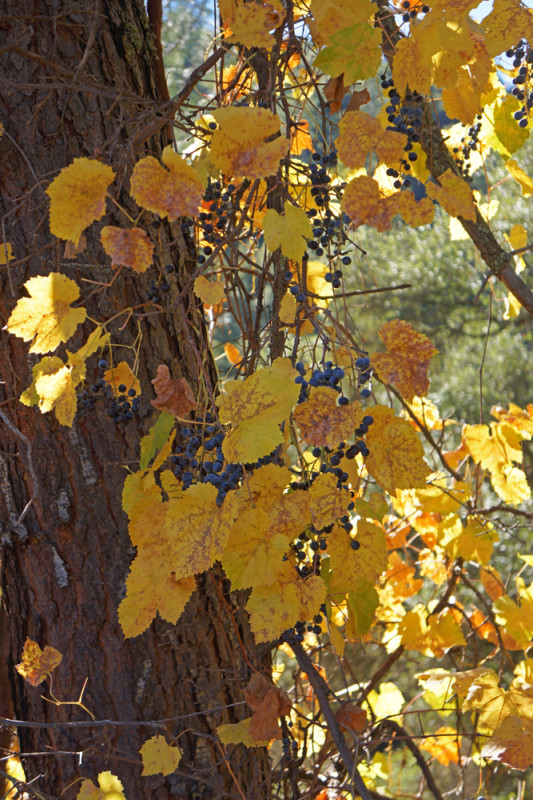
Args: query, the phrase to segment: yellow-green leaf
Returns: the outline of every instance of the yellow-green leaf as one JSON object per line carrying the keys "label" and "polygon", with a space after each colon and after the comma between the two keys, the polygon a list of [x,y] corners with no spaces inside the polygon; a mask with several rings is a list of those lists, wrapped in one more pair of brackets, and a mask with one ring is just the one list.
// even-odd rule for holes
{"label": "yellow-green leaf", "polygon": [[161,773],[166,776],[172,773],[177,769],[182,755],[182,751],[179,746],[172,745],[168,743],[163,735],[156,735],[144,742],[139,752],[143,762],[143,767],[142,776],[152,775]]}
{"label": "yellow-green leaf", "polygon": [[303,209],[290,203],[285,203],[283,216],[274,209],[270,209],[266,212],[263,223],[265,242],[268,248],[273,252],[279,247],[285,257],[300,262],[306,250],[306,240],[312,236],[312,230],[310,220]]}

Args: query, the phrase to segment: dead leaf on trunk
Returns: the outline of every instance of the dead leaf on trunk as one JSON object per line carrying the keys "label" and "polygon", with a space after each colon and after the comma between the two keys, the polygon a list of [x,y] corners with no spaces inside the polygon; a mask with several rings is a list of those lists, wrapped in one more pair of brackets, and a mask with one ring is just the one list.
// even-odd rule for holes
{"label": "dead leaf on trunk", "polygon": [[166,365],[158,365],[156,378],[151,381],[157,394],[156,399],[151,401],[152,405],[157,409],[174,415],[177,417],[184,417],[191,411],[196,409],[197,405],[195,401],[192,389],[185,378],[172,378],[169,370]]}
{"label": "dead leaf on trunk", "polygon": [[288,695],[285,691],[272,685],[261,674],[255,673],[244,690],[245,699],[253,712],[250,724],[250,733],[253,738],[258,740],[281,739],[282,733],[278,721],[279,717],[287,715],[291,709],[292,705]]}

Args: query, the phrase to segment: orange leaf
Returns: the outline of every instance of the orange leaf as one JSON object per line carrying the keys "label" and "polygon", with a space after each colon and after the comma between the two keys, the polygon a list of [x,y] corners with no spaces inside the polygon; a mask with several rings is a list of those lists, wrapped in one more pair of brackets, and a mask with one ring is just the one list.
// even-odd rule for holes
{"label": "orange leaf", "polygon": [[524,770],[533,765],[533,750],[531,746],[533,739],[533,720],[512,715],[503,718],[502,723],[498,726],[489,740],[484,746],[481,752],[481,757],[496,760],[516,769]]}
{"label": "orange leaf", "polygon": [[342,101],[347,91],[346,87],[344,85],[344,74],[338,75],[340,76],[330,78],[324,87],[323,91],[328,103],[331,113],[335,113],[341,109],[342,105]]}
{"label": "orange leaf", "polygon": [[276,688],[259,673],[255,673],[244,690],[244,696],[253,713],[250,724],[250,733],[253,739],[260,740],[281,739],[282,733],[278,721],[279,717],[288,715],[292,707],[289,697],[283,689]]}
{"label": "orange leaf", "polygon": [[225,355],[233,366],[239,365],[242,361],[242,355],[238,348],[230,342],[225,342],[224,347]]}
{"label": "orange leaf", "polygon": [[337,401],[337,394],[324,386],[314,389],[308,401],[297,406],[294,412],[294,418],[305,441],[311,445],[334,447],[344,440],[350,437],[361,421],[364,413],[358,403],[352,403],[346,406],[338,406]]}
{"label": "orange leaf", "polygon": [[440,763],[447,767],[451,763],[459,763],[461,738],[453,727],[446,726],[442,726],[435,732],[435,736],[428,737],[422,740],[420,744],[420,748],[428,752]]}
{"label": "orange leaf", "polygon": [[285,137],[269,138],[280,132],[280,119],[268,109],[239,107],[232,106],[219,109],[212,114],[220,127],[213,134],[209,156],[216,166],[228,176],[254,179],[266,177],[276,172],[280,159],[286,155],[289,145]]}
{"label": "orange leaf", "polygon": [[348,167],[359,168],[364,166],[369,153],[374,150],[381,162],[399,162],[405,155],[404,147],[407,141],[407,135],[388,130],[384,130],[379,119],[375,118],[364,112],[358,110],[345,113],[339,124],[339,135],[335,141],[341,161]]}
{"label": "orange leaf", "polygon": [[46,677],[51,672],[60,664],[63,656],[59,651],[47,644],[43,651],[36,642],[27,637],[24,647],[22,659],[21,663],[17,664],[15,668],[23,677],[28,682],[33,686],[39,685]]}
{"label": "orange leaf", "polygon": [[291,138],[290,147],[290,152],[296,155],[301,154],[305,149],[312,150],[312,140],[309,131],[309,122],[306,120],[300,120],[296,125],[294,132]]}
{"label": "orange leaf", "polygon": [[[126,362],[121,362],[113,368],[105,371],[103,377],[106,382],[112,389],[115,395],[120,395],[127,392],[132,389],[140,396],[141,390],[140,384],[130,367]],[[119,386],[126,386],[126,392],[120,391]]]}
{"label": "orange leaf", "polygon": [[459,176],[449,169],[439,177],[439,185],[431,183],[426,186],[427,194],[432,198],[438,202],[447,213],[454,217],[462,217],[472,221],[476,221],[476,211],[472,191],[467,183]]}
{"label": "orange leaf", "polygon": [[360,733],[367,727],[368,720],[366,711],[360,706],[352,702],[350,702],[343,705],[336,711],[334,715],[341,730],[345,730]]}
{"label": "orange leaf", "polygon": [[371,358],[372,367],[376,370],[378,377],[385,382],[393,385],[410,404],[416,396],[425,396],[429,388],[428,371],[430,358],[439,352],[426,336],[415,331],[410,324],[400,320],[394,320],[383,325],[379,332],[380,337],[384,342],[388,352],[384,354],[374,354]]}
{"label": "orange leaf", "polygon": [[138,228],[124,229],[112,226],[105,226],[101,232],[101,240],[105,251],[111,258],[113,267],[119,265],[131,267],[136,273],[142,273],[151,266],[154,246],[144,231]]}
{"label": "orange leaf", "polygon": [[419,488],[425,486],[427,476],[431,471],[423,459],[424,453],[421,441],[408,422],[395,416],[392,409],[382,406],[376,406],[369,410],[374,420],[366,436],[366,440],[370,453],[365,459],[365,465],[370,473],[380,485],[390,493],[394,494],[396,489]]}
{"label": "orange leaf", "polygon": [[162,152],[162,161],[168,169],[164,168],[154,157],[148,156],[142,159],[135,165],[131,179],[131,193],[136,202],[144,208],[172,221],[181,216],[193,216],[197,215],[203,192],[202,183],[194,168],[190,166],[168,145]]}
{"label": "orange leaf", "polygon": [[150,402],[157,409],[172,414],[177,417],[185,417],[190,411],[195,410],[197,406],[192,389],[185,378],[172,378],[169,370],[166,365],[158,365],[156,378],[151,381],[156,392],[156,399]]}
{"label": "orange leaf", "polygon": [[341,209],[350,217],[353,227],[357,228],[361,225],[365,224],[375,227],[380,233],[390,229],[392,219],[399,211],[393,203],[387,202],[389,198],[382,198],[377,181],[367,176],[358,176],[347,184],[341,203]]}

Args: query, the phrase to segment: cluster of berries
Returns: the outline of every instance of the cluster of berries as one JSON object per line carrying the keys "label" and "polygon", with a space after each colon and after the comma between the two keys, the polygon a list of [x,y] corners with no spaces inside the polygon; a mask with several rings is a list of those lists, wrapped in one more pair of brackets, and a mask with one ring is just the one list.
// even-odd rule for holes
{"label": "cluster of berries", "polygon": [[476,118],[476,123],[469,127],[468,132],[468,137],[461,138],[461,147],[454,147],[453,150],[454,157],[460,169],[461,173],[466,180],[472,180],[469,173],[470,167],[470,160],[471,152],[477,150],[479,139],[479,133],[481,129],[482,118],[482,114],[478,114]]}
{"label": "cluster of berries", "polygon": [[420,6],[415,0],[414,4],[409,1],[411,0],[405,0],[402,3],[402,9],[404,13],[402,15],[402,22],[408,22],[417,17],[419,13],[427,14],[430,10],[429,5],[424,5]]}
{"label": "cluster of berries", "polygon": [[[87,413],[94,410],[96,402],[99,398],[105,398],[108,402],[106,413],[115,424],[125,424],[131,421],[138,412],[140,403],[136,390],[132,388],[128,390],[126,384],[118,385],[118,395],[102,376],[90,386],[82,390],[78,395],[79,408],[78,416],[82,417]],[[105,359],[100,359],[98,366],[101,374],[110,367]]]}
{"label": "cluster of berries", "polygon": [[225,435],[214,422],[212,414],[208,411],[203,424],[181,428],[181,443],[177,446],[171,459],[174,473],[182,482],[185,490],[195,483],[210,483],[218,489],[217,504],[221,506],[227,493],[236,488],[242,476],[242,466],[238,464],[226,464],[222,449],[222,444]]}
{"label": "cluster of berries", "polygon": [[526,40],[522,39],[517,46],[506,51],[506,56],[513,59],[513,67],[518,69],[518,73],[514,78],[512,82],[514,86],[512,92],[515,97],[522,103],[522,107],[514,113],[515,120],[517,120],[520,127],[527,127],[528,123],[528,119],[532,112],[533,104],[533,88],[531,85],[531,71],[533,63],[533,49],[530,48]]}
{"label": "cluster of berries", "polygon": [[389,103],[386,108],[389,124],[388,129],[407,135],[407,142],[404,147],[407,156],[401,160],[401,171],[389,168],[386,173],[395,179],[393,184],[395,189],[407,188],[412,184],[409,177],[402,177],[401,172],[406,173],[411,172],[411,164],[417,160],[417,154],[413,149],[414,145],[420,141],[420,130],[422,126],[424,113],[422,105],[423,97],[416,92],[406,94],[403,101],[394,85],[393,79],[387,77],[386,72],[380,75],[382,90],[388,90]]}

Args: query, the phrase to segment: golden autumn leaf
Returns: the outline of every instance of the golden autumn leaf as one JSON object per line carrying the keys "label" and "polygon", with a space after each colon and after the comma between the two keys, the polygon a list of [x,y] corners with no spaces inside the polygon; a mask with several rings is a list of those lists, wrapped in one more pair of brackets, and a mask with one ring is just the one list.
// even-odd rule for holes
{"label": "golden autumn leaf", "polygon": [[[349,592],[358,579],[364,579],[372,585],[387,566],[387,550],[385,532],[381,527],[365,520],[359,520],[357,524],[357,532],[353,538],[342,529],[336,528],[328,538],[328,552],[330,563],[331,574],[328,580],[328,591],[333,597],[335,602],[339,602],[345,594]],[[360,545],[356,551],[351,545],[355,541]]]}
{"label": "golden autumn leaf", "polygon": [[524,770],[533,765],[533,750],[530,745],[533,740],[533,720],[509,715],[504,718],[502,722],[496,729],[491,737],[484,745],[480,753],[483,758],[499,761],[515,769]]}
{"label": "golden autumn leaf", "polygon": [[500,687],[498,677],[494,671],[490,670],[478,676],[469,684],[463,706],[463,711],[476,711],[479,715],[479,724],[493,731],[501,725],[505,717],[518,717],[533,723],[533,688],[530,684],[526,687],[518,686],[506,690]]}
{"label": "golden autumn leaf", "polygon": [[25,642],[22,657],[22,661],[15,667],[18,673],[29,683],[33,686],[37,686],[61,663],[63,656],[59,651],[48,645],[42,650],[36,642],[28,638]]}
{"label": "golden autumn leaf", "polygon": [[500,422],[504,422],[513,427],[519,432],[524,434],[527,439],[533,434],[533,405],[528,405],[526,409],[522,409],[514,403],[510,403],[507,410],[498,406],[493,406],[490,413]]}
{"label": "golden autumn leaf", "polygon": [[496,621],[505,628],[506,632],[519,642],[525,647],[529,646],[533,637],[533,583],[520,592],[516,602],[507,595],[502,596],[494,602],[493,606],[496,616]]}
{"label": "golden autumn leaf", "polygon": [[423,604],[417,604],[414,609],[408,611],[398,626],[398,633],[405,648],[418,651],[425,655],[432,655],[438,658],[443,656],[446,651],[454,647],[462,646],[466,644],[460,627],[449,610],[445,610],[438,615],[432,615],[427,622],[428,610]]}
{"label": "golden autumn leaf", "polygon": [[367,176],[362,175],[354,178],[346,186],[341,203],[341,210],[349,216],[352,224],[356,228],[364,224],[375,227],[380,233],[391,228],[391,220],[400,211],[393,202],[390,202],[390,198],[382,197],[377,181]]}
{"label": "golden autumn leaf", "polygon": [[458,81],[456,86],[443,89],[441,95],[443,107],[450,119],[458,119],[465,124],[471,125],[479,112],[481,107],[481,89],[473,79],[468,67],[463,66],[458,69]]}
{"label": "golden autumn leaf", "polygon": [[80,789],[75,800],[126,800],[123,790],[123,786],[120,780],[109,771],[105,772],[99,773],[98,778],[98,787],[90,780],[86,778],[82,780]]}
{"label": "golden autumn leaf", "polygon": [[267,747],[271,744],[271,739],[260,741],[253,737],[250,731],[252,716],[240,721],[241,722],[230,724],[222,724],[217,727],[216,730],[220,740],[223,744],[242,744],[248,747]]}
{"label": "golden autumn leaf", "polygon": [[114,179],[115,173],[111,167],[98,161],[85,158],[77,158],[60,172],[45,191],[51,199],[50,210],[50,232],[59,238],[68,240],[77,245],[83,231],[96,220],[100,219],[105,213],[105,199],[108,187]]}
{"label": "golden autumn leaf", "polygon": [[423,459],[424,453],[422,444],[419,437],[406,420],[396,417],[392,409],[382,406],[377,406],[369,409],[374,421],[365,438],[370,454],[365,459],[365,464],[369,472],[379,485],[393,495],[397,489],[417,488],[425,486],[427,476],[431,471]]}
{"label": "golden autumn leaf", "polygon": [[533,180],[522,170],[514,159],[510,159],[506,161],[505,166],[513,178],[521,185],[522,195],[527,196],[533,194]]}
{"label": "golden autumn leaf", "polygon": [[407,135],[384,129],[380,120],[361,111],[355,110],[344,114],[339,124],[339,135],[335,141],[339,156],[342,161],[346,166],[357,169],[365,165],[369,152],[374,151],[378,157],[379,161],[392,165],[399,163],[405,156],[404,146],[407,142]]}
{"label": "golden autumn leaf", "polygon": [[217,281],[211,281],[201,275],[194,280],[194,292],[202,301],[207,306],[214,306],[222,302],[225,296],[225,289],[221,282]]}
{"label": "golden autumn leaf", "polygon": [[285,19],[286,13],[279,0],[271,0],[271,2],[264,3],[254,2],[232,7],[230,15],[223,20],[230,25],[233,36],[229,37],[229,41],[237,42],[248,48],[270,48],[276,41],[271,31],[279,27]]}
{"label": "golden autumn leaf", "polygon": [[29,279],[24,285],[30,296],[29,298],[20,298],[10,316],[6,327],[9,332],[27,341],[31,341],[29,353],[43,353],[55,350],[62,342],[66,342],[75,332],[78,325],[84,322],[87,315],[86,308],[70,308],[71,304],[79,298],[80,294],[77,284],[69,278],[59,273],[51,273],[46,276],[40,276]]}
{"label": "golden autumn leaf", "polygon": [[465,526],[456,514],[452,514],[439,525],[439,543],[453,559],[460,557],[467,561],[472,560],[484,565],[488,563],[493,552],[494,544],[498,542],[499,536],[490,522],[474,517],[469,517]]}
{"label": "golden autumn leaf", "polygon": [[312,230],[310,221],[304,210],[287,202],[284,207],[283,216],[274,209],[268,209],[263,220],[263,227],[265,242],[270,251],[273,252],[280,247],[283,255],[294,261],[300,262],[306,250],[307,244],[306,240],[311,238]]}
{"label": "golden autumn leaf", "polygon": [[162,160],[167,169],[160,164],[154,157],[148,156],[138,161],[134,168],[131,178],[131,195],[139,205],[162,217],[167,216],[170,222],[181,216],[196,216],[202,199],[203,191],[203,184],[195,169],[189,165],[169,145],[164,148],[162,155]]}
{"label": "golden autumn leaf", "polygon": [[517,0],[499,0],[493,6],[491,12],[483,21],[485,36],[485,41],[489,54],[493,57],[498,55],[514,44],[521,36],[529,41],[533,41],[533,13],[526,3],[522,3]]}
{"label": "golden autumn leaf", "polygon": [[311,576],[303,580],[297,573],[295,569],[289,562],[285,562],[275,583],[269,586],[261,586],[253,589],[247,608],[250,614],[250,622],[257,642],[276,640],[286,629],[293,627],[297,620],[305,621],[314,617],[319,611],[326,598],[326,585],[320,576]]}
{"label": "golden autumn leaf", "polygon": [[178,417],[184,417],[197,407],[193,392],[187,380],[183,377],[177,378],[172,378],[168,366],[164,365],[158,365],[156,378],[151,381],[154,386],[156,394],[156,399],[151,401],[151,405],[155,408]]}
{"label": "golden autumn leaf", "polygon": [[331,473],[322,473],[314,481],[310,489],[306,492],[307,504],[313,526],[319,530],[332,524],[341,517],[348,513],[347,507],[350,503],[350,495],[346,492],[337,489],[337,477]]}
{"label": "golden autumn leaf", "polygon": [[430,736],[421,740],[420,744],[420,748],[428,753],[440,763],[447,767],[451,763],[459,763],[461,743],[461,736],[457,734],[457,730],[449,726],[442,726],[435,731],[434,736]]}
{"label": "golden autumn leaf", "polygon": [[439,176],[439,185],[432,183],[426,184],[426,190],[428,195],[439,203],[447,213],[454,217],[462,217],[467,220],[476,221],[476,213],[474,200],[470,186],[458,175],[457,175],[450,168],[446,172]]}
{"label": "golden autumn leaf", "polygon": [[430,359],[439,352],[426,336],[415,331],[410,324],[400,320],[392,320],[381,327],[378,334],[385,344],[388,352],[384,354],[374,354],[371,358],[371,363],[378,376],[382,381],[392,384],[402,395],[407,402],[412,402],[415,396],[424,397],[429,389],[428,370]]}
{"label": "golden autumn leaf", "polygon": [[234,589],[244,589],[254,586],[275,584],[278,573],[283,567],[283,556],[288,551],[290,542],[298,536],[311,522],[311,513],[308,506],[307,493],[301,492],[283,493],[291,480],[291,474],[288,469],[269,464],[255,471],[238,492],[241,502],[241,508],[231,530],[222,559],[225,571]]}
{"label": "golden autumn leaf", "polygon": [[273,451],[284,439],[279,425],[288,417],[298,398],[300,389],[294,380],[298,374],[293,368],[288,358],[279,358],[274,361],[271,367],[259,369],[245,380],[227,381],[224,385],[219,414],[220,420],[223,424],[231,423],[231,431],[226,435],[222,447],[224,455],[229,462],[244,463],[252,463]]}
{"label": "golden autumn leaf", "polygon": [[[136,392],[137,396],[141,394],[141,388],[140,383],[127,362],[119,362],[116,366],[105,371],[103,377],[106,382],[110,387],[115,395],[127,394],[128,391],[132,389]],[[118,388],[123,385],[126,387],[125,393]]]}
{"label": "golden autumn leaf", "polygon": [[309,23],[314,40],[319,42],[328,41],[336,33],[357,23],[370,21],[376,10],[370,0],[323,0],[312,0],[309,10],[313,18]]}
{"label": "golden autumn leaf", "polygon": [[232,107],[219,108],[213,115],[219,125],[212,138],[209,156],[215,165],[228,176],[254,179],[266,177],[277,172],[279,160],[285,156],[289,148],[289,142],[283,137],[269,138],[280,132],[280,120],[275,114],[264,108]]}
{"label": "golden autumn leaf", "polygon": [[169,744],[163,735],[156,735],[145,741],[139,751],[143,762],[142,776],[153,775],[161,773],[165,776],[174,772],[177,768],[183,753],[179,746]]}
{"label": "golden autumn leaf", "polygon": [[531,438],[531,433],[524,429],[520,430],[505,422],[492,422],[489,427],[485,425],[466,425],[463,430],[463,439],[475,463],[479,463],[483,468],[489,470],[492,484],[494,489],[504,502],[517,504],[530,497],[530,490],[524,472],[515,466],[513,462],[521,463],[523,457],[521,445],[522,440]]}
{"label": "golden autumn leaf", "polygon": [[146,630],[158,612],[162,618],[173,624],[178,621],[196,587],[196,581],[192,576],[178,581],[170,574],[171,566],[167,558],[155,552],[149,553],[143,552],[143,556],[137,556],[132,563],[126,583],[127,593],[119,605],[118,618],[125,637],[130,638],[138,635]]}
{"label": "golden autumn leaf", "polygon": [[110,256],[113,266],[128,266],[138,273],[143,273],[152,265],[154,246],[144,230],[137,228],[125,229],[112,226],[105,226],[101,232],[101,240],[106,254]]}
{"label": "golden autumn leaf", "polygon": [[294,412],[294,419],[300,430],[302,436],[309,445],[334,447],[351,436],[362,421],[364,413],[359,403],[354,402],[342,407],[337,404],[337,393],[325,387],[317,387],[312,390],[310,397],[306,402],[298,405]]}
{"label": "golden autumn leaf", "polygon": [[397,203],[398,212],[402,217],[405,223],[409,226],[414,228],[431,223],[434,217],[435,211],[434,203],[427,197],[421,199],[417,202],[414,195],[411,191],[404,190],[393,194],[394,199]]}
{"label": "golden autumn leaf", "polygon": [[11,243],[7,242],[0,242],[0,265],[6,265],[9,261],[13,260],[13,251]]}

